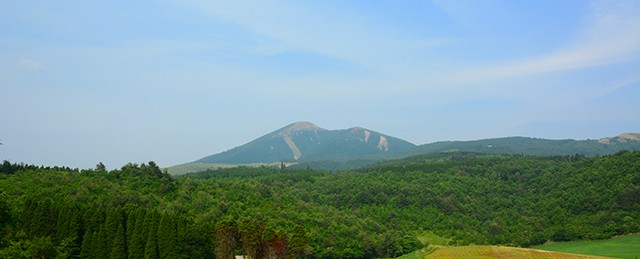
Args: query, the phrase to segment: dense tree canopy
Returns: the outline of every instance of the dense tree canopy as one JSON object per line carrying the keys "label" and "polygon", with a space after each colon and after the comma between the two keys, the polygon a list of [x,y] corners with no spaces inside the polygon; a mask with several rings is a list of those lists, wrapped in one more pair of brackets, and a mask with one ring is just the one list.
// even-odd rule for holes
{"label": "dense tree canopy", "polygon": [[621,152],[610,156],[587,158],[583,156],[541,157],[510,155],[484,155],[469,153],[453,153],[426,155],[382,163],[355,171],[333,173],[324,171],[262,167],[213,170],[175,178],[162,171],[155,163],[128,164],[117,170],[107,171],[101,163],[95,169],[81,170],[62,167],[49,168],[4,162],[0,168],[0,257],[21,258],[39,257],[126,258],[228,258],[238,254],[261,258],[307,257],[328,258],[357,258],[392,257],[413,251],[423,245],[415,239],[418,233],[426,231],[452,239],[451,244],[498,244],[529,246],[552,240],[598,239],[640,231],[640,152]]}

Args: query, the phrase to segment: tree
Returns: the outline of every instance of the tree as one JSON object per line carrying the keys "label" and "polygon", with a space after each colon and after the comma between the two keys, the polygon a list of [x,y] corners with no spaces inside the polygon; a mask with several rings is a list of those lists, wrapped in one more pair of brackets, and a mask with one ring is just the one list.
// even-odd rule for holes
{"label": "tree", "polygon": [[108,255],[108,251],[110,252],[107,247],[107,243],[105,242],[104,227],[100,227],[97,231],[93,232],[91,240],[91,248],[90,250],[91,256],[87,258],[108,258],[107,253]]}
{"label": "tree", "polygon": [[216,227],[216,234],[215,253],[217,258],[229,259],[234,258],[234,250],[237,244],[238,233],[236,223],[233,219],[225,219],[219,223]]}
{"label": "tree", "polygon": [[265,258],[285,258],[286,254],[286,246],[287,244],[286,235],[279,230],[277,230],[270,226],[271,227],[266,227],[263,233],[263,240],[265,248]]}
{"label": "tree", "polygon": [[91,258],[92,252],[91,254],[92,238],[93,232],[87,231],[84,236],[82,242],[80,254],[81,258]]}
{"label": "tree", "polygon": [[105,173],[107,172],[106,167],[102,162],[99,162],[96,166],[95,171],[98,172]]}
{"label": "tree", "polygon": [[263,258],[263,247],[264,247],[262,238],[264,230],[264,225],[261,221],[253,219],[248,218],[244,218],[240,220],[237,227],[240,238],[242,245],[243,250],[245,254],[253,258]]}
{"label": "tree", "polygon": [[106,247],[107,257],[113,257],[109,255],[110,254],[113,243],[116,239],[117,231],[124,223],[123,213],[121,209],[111,209],[111,208],[106,211],[106,219],[104,225],[104,231]]}
{"label": "tree", "polygon": [[177,258],[179,254],[177,250],[178,249],[177,238],[177,231],[175,217],[167,213],[162,215],[159,223],[157,236],[158,238],[158,249],[160,258]]}
{"label": "tree", "polygon": [[[145,225],[145,211],[141,209],[138,209],[135,215],[135,225],[127,226],[133,228],[132,233],[131,240],[128,246],[128,252],[130,258],[143,258],[145,253],[145,246],[148,235],[148,232]],[[134,218],[134,215],[130,215],[130,218]]]}
{"label": "tree", "polygon": [[125,259],[127,259],[128,255],[127,256],[126,239],[124,227],[121,223],[118,227],[116,234],[113,241],[110,256],[110,258]]}
{"label": "tree", "polygon": [[158,217],[156,213],[152,213],[151,217],[148,218],[148,222],[144,222],[148,231],[148,235],[146,241],[144,253],[144,258],[148,259],[152,259],[159,258],[158,243]]}
{"label": "tree", "polygon": [[292,236],[290,240],[288,250],[290,256],[294,258],[306,258],[310,253],[308,245],[308,238],[305,230],[303,226],[297,224],[294,229]]}
{"label": "tree", "polygon": [[51,237],[38,237],[30,240],[30,244],[27,249],[27,254],[32,258],[53,258],[56,252],[55,248],[51,239]]}
{"label": "tree", "polygon": [[4,193],[0,191],[0,248],[5,247],[7,240],[5,240],[7,235],[9,226],[12,224],[13,219],[10,206],[8,202],[8,197]]}

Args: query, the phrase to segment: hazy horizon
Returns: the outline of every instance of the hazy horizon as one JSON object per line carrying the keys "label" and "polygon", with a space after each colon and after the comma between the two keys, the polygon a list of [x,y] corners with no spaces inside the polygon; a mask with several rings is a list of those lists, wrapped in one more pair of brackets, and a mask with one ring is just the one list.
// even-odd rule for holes
{"label": "hazy horizon", "polygon": [[512,136],[520,136],[555,139],[596,139],[640,130],[640,1],[437,1],[261,1],[165,1],[146,2],[8,1],[0,11],[0,143],[0,160],[33,164],[90,168],[101,162],[113,169],[130,162],[156,161],[162,167],[183,163],[234,148],[295,121],[308,121],[327,129],[363,127],[419,144],[450,140],[468,140]]}

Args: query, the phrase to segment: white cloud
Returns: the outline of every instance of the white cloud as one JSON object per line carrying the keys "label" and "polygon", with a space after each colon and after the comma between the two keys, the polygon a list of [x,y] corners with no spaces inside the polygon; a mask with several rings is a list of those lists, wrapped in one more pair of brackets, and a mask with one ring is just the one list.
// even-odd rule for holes
{"label": "white cloud", "polygon": [[35,71],[43,69],[44,67],[42,64],[37,61],[30,59],[22,57],[23,58],[18,59],[17,64],[17,66],[21,69],[32,71]]}
{"label": "white cloud", "polygon": [[594,1],[586,18],[586,26],[578,33],[574,43],[555,52],[532,58],[508,62],[487,68],[470,71],[464,80],[474,81],[479,80],[489,80],[516,77],[551,72],[605,65],[638,59],[640,52],[640,1]]}

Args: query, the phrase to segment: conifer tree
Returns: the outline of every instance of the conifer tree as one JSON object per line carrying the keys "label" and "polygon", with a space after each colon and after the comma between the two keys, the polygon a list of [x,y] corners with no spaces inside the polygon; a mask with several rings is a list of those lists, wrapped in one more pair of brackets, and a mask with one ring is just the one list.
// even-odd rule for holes
{"label": "conifer tree", "polygon": [[7,196],[0,189],[0,248],[4,247],[6,242],[8,242],[6,239],[7,234],[7,230],[9,226],[12,223],[13,219],[11,212],[11,206],[9,205]]}
{"label": "conifer tree", "polygon": [[162,215],[159,223],[157,235],[158,241],[158,250],[160,258],[175,258],[178,256],[177,249],[177,230],[175,220],[174,222],[174,217],[166,213]]}
{"label": "conifer tree", "polygon": [[[128,249],[129,258],[143,258],[145,253],[144,253],[146,241],[148,236],[148,232],[145,226],[145,211],[141,209],[142,210],[138,210],[137,214],[135,217],[135,227],[132,231],[131,241],[128,245]],[[129,217],[133,219],[133,216]]]}
{"label": "conifer tree", "polygon": [[55,225],[55,221],[57,217],[56,213],[51,209],[51,204],[49,200],[44,200],[44,201],[36,203],[35,209],[30,227],[29,233],[30,237],[39,237],[50,236],[54,230]]}
{"label": "conifer tree", "polygon": [[127,212],[125,216],[126,218],[126,225],[125,223],[126,229],[126,241],[128,250],[131,243],[136,224],[135,225],[137,218],[137,213],[141,210],[139,209],[132,209]]}
{"label": "conifer tree", "polygon": [[116,233],[119,226],[123,224],[124,219],[123,218],[122,211],[119,209],[110,209],[112,208],[106,210],[106,218],[103,231],[104,231],[105,241],[107,254],[105,256],[110,257],[109,253],[111,252],[112,244],[116,237]]}
{"label": "conifer tree", "polygon": [[74,240],[72,248],[75,253],[79,251],[81,243],[80,235],[81,231],[81,217],[79,209],[74,207],[69,214],[70,218],[68,222],[66,237],[71,240]]}
{"label": "conifer tree", "polygon": [[92,234],[91,247],[91,253],[90,258],[108,258],[106,249],[107,249],[104,232],[104,228],[100,227],[99,229]]}
{"label": "conifer tree", "polygon": [[69,231],[68,228],[70,223],[71,217],[70,212],[71,212],[69,208],[64,208],[59,209],[60,213],[59,211],[58,219],[56,223],[56,235],[55,241],[59,243],[62,239],[66,238]]}
{"label": "conifer tree", "polygon": [[112,243],[112,247],[110,255],[110,258],[121,259],[127,259],[128,257],[126,249],[126,239],[124,227],[121,223],[117,230],[116,235]]}
{"label": "conifer tree", "polygon": [[148,230],[148,235],[146,240],[144,254],[144,258],[149,259],[154,259],[159,258],[158,245],[157,240],[158,242],[157,234],[158,224],[157,220],[158,220],[156,213],[152,213],[152,217],[148,218],[149,223],[145,225]]}
{"label": "conifer tree", "polygon": [[93,232],[89,231],[87,231],[84,236],[82,242],[80,254],[81,259],[82,258],[91,258],[92,252],[92,240]]}

